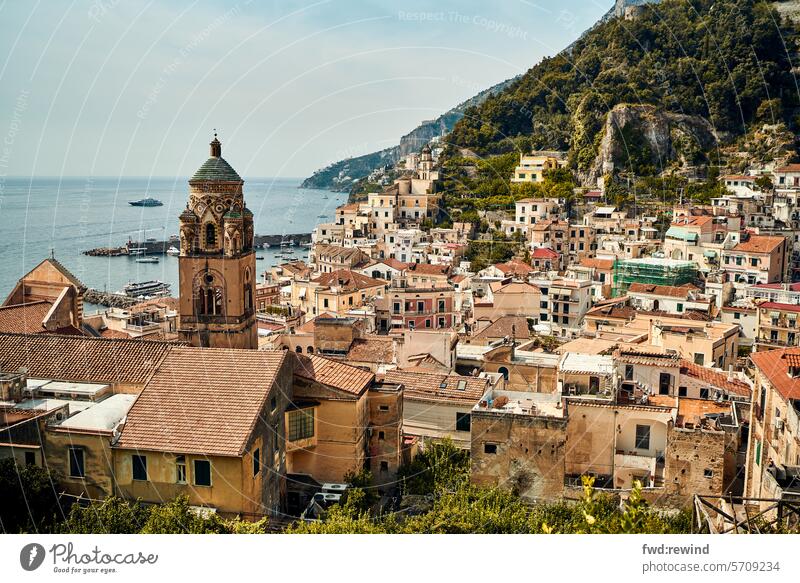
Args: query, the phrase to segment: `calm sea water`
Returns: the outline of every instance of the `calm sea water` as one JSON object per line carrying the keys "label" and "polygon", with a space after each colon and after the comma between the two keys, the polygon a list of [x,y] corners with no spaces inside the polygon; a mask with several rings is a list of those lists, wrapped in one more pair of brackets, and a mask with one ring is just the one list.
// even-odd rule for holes
{"label": "calm sea water", "polygon": [[[178,294],[177,258],[163,255],[158,264],[141,264],[129,257],[92,257],[81,254],[89,248],[123,246],[129,239],[152,238],[162,240],[178,232],[178,216],[188,200],[187,178],[132,178],[5,178],[0,193],[0,225],[3,235],[0,239],[0,302],[8,294],[18,279],[53,251],[56,257],[89,287],[116,292],[129,282],[159,279],[172,284],[173,296]],[[247,179],[244,188],[246,204],[254,213],[256,235],[309,233],[317,223],[333,218],[336,207],[346,201],[346,194],[298,188],[300,179]],[[256,253],[264,259],[256,261],[260,272],[279,261],[274,251],[265,250]],[[157,198],[164,203],[162,207],[132,207],[127,201],[145,197]],[[295,257],[302,258],[305,254],[297,246]]]}

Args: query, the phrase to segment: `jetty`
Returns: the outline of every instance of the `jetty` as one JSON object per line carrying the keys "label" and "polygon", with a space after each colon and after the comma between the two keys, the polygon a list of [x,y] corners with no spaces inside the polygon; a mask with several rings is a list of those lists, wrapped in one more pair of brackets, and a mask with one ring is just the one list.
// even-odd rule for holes
{"label": "jetty", "polygon": [[[129,240],[124,246],[116,247],[104,247],[91,249],[83,251],[83,255],[94,256],[105,256],[109,257],[143,255],[164,255],[171,246],[179,248],[180,244],[178,237],[172,237],[167,240],[153,240],[137,241]],[[296,234],[270,235],[254,235],[254,245],[255,249],[262,248],[298,246],[311,242],[311,233],[298,233]]]}
{"label": "jetty", "polygon": [[119,308],[127,308],[141,302],[142,300],[128,296],[124,294],[106,292],[90,288],[86,290],[83,297],[84,301],[93,304]]}

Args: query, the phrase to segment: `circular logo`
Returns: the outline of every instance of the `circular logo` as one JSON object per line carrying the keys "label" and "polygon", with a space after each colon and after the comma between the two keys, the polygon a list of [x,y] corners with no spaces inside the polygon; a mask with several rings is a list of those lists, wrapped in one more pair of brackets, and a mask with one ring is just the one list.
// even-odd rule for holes
{"label": "circular logo", "polygon": [[27,571],[33,571],[40,567],[45,558],[45,550],[43,546],[37,543],[29,543],[23,547],[20,553],[20,563],[23,569]]}

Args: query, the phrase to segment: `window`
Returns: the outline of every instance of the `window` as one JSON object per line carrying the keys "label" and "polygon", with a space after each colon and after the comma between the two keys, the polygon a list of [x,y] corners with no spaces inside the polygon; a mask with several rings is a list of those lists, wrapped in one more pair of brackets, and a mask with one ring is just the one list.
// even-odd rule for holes
{"label": "window", "polygon": [[704,477],[707,478],[712,478],[714,474],[713,470],[709,469],[704,469]]}
{"label": "window", "polygon": [[438,310],[441,314],[441,312],[445,312],[446,308],[445,309],[446,303],[444,299],[439,299],[438,302]]}
{"label": "window", "polygon": [[274,395],[272,398],[271,396],[270,404],[271,412],[273,412],[274,413],[277,407],[277,399]]}
{"label": "window", "polygon": [[30,451],[26,451],[25,454],[25,465],[36,465],[36,459],[35,452]]}
{"label": "window", "polygon": [[388,461],[381,461],[380,464],[380,472],[388,472],[389,468],[388,465]]}
{"label": "window", "polygon": [[446,325],[446,321],[444,317],[438,317],[437,322],[438,322],[437,326],[439,327],[437,328],[444,328]]}
{"label": "window", "polygon": [[424,304],[424,302],[422,301],[418,301],[417,304],[417,312],[421,313],[425,311]]}
{"label": "window", "polygon": [[737,320],[741,319],[741,313],[739,312],[734,312],[734,314],[733,316],[735,320]]}
{"label": "window", "polygon": [[206,460],[194,460],[194,484],[198,486],[212,486],[211,477],[211,468],[210,461]]}
{"label": "window", "polygon": [[649,425],[641,425],[637,424],[636,427],[635,444],[635,448],[639,449],[650,450],[650,430],[651,429]]}
{"label": "window", "polygon": [[677,312],[682,314],[684,307],[683,303],[677,303]]}
{"label": "window", "polygon": [[507,368],[505,367],[499,367],[498,369],[498,373],[502,374],[503,377],[507,382],[509,377],[509,372]]}
{"label": "window", "polygon": [[750,262],[752,267],[757,267],[758,265],[758,259],[756,258],[751,258]]}
{"label": "window", "polygon": [[627,380],[633,380],[634,376],[634,366],[629,364],[627,364],[626,366],[625,364],[624,379]]}
{"label": "window", "polygon": [[688,392],[687,389],[688,388],[684,386],[680,386],[678,392],[679,397],[686,397]]}
{"label": "window", "polygon": [[497,445],[492,443],[485,443],[484,446],[484,453],[487,454],[496,454],[497,452]]}
{"label": "window", "polygon": [[760,466],[761,458],[761,442],[758,440],[756,440],[755,455],[755,463]]}
{"label": "window", "polygon": [[205,230],[205,239],[207,248],[212,248],[216,247],[216,229],[213,223],[207,223]]}
{"label": "window", "polygon": [[329,306],[329,300],[328,298],[324,298],[323,301],[323,306],[324,308],[328,308]]}
{"label": "window", "polygon": [[299,409],[289,412],[288,418],[288,440],[295,441],[309,438],[314,436],[314,409]]}
{"label": "window", "polygon": [[260,449],[257,448],[253,453],[253,475],[256,476],[260,473],[261,466],[260,453]]}
{"label": "window", "polygon": [[703,366],[704,364],[704,354],[702,353],[695,353],[694,356],[694,362],[695,364]]}
{"label": "window", "polygon": [[393,305],[393,313],[398,314],[399,314],[401,310],[401,306],[400,302],[394,302]]}
{"label": "window", "polygon": [[132,466],[133,480],[142,481],[147,481],[147,460],[146,456],[140,455],[132,455]]}
{"label": "window", "polygon": [[84,460],[85,454],[83,449],[78,447],[68,447],[69,467],[70,477],[78,477],[82,478],[85,477],[85,462]]}
{"label": "window", "polygon": [[665,373],[661,372],[663,373],[659,373],[659,395],[668,395],[670,391],[672,377],[669,373]]}
{"label": "window", "polygon": [[181,455],[176,457],[176,483],[183,484],[187,483],[186,472],[186,460],[185,456]]}
{"label": "window", "polygon": [[462,413],[456,412],[456,431],[470,431],[470,420],[471,418],[470,413]]}
{"label": "window", "polygon": [[379,431],[378,436],[378,440],[385,440],[385,432],[383,431]]}
{"label": "window", "polygon": [[700,391],[700,398],[703,399],[708,399],[709,397],[709,389],[707,388],[701,388]]}
{"label": "window", "polygon": [[388,405],[379,405],[379,410],[383,412],[388,412],[390,408],[389,407]]}

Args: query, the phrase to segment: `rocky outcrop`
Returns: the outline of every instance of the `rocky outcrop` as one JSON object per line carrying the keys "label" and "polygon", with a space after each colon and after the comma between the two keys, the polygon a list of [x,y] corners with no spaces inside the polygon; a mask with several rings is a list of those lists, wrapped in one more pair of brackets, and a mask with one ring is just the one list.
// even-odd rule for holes
{"label": "rocky outcrop", "polygon": [[608,113],[597,155],[591,168],[581,179],[584,184],[596,184],[598,178],[614,170],[625,170],[643,162],[649,162],[656,171],[660,172],[676,166],[687,167],[694,165],[696,156],[718,145],[719,138],[712,125],[705,118],[662,111],[651,105],[618,104]]}

